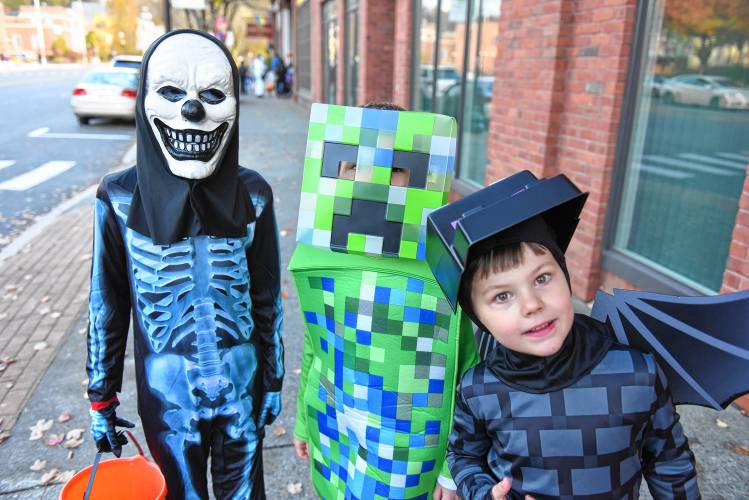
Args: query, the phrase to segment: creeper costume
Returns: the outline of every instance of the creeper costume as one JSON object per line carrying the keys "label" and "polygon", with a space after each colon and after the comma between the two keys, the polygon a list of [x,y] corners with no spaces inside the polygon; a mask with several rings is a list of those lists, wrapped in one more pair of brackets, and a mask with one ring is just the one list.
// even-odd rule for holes
{"label": "creeper costume", "polygon": [[[426,215],[446,202],[454,168],[456,124],[453,118],[433,114],[314,104],[311,111],[298,225],[298,244],[289,266],[293,273],[306,326],[300,386],[294,436],[308,444],[313,485],[320,496],[327,499],[430,499],[441,471],[447,475],[445,452],[452,419],[453,396],[458,376],[476,361],[475,344],[469,319],[452,313],[425,261]],[[391,186],[392,169],[408,169],[408,186]],[[340,162],[356,163],[355,180],[338,178]]]}

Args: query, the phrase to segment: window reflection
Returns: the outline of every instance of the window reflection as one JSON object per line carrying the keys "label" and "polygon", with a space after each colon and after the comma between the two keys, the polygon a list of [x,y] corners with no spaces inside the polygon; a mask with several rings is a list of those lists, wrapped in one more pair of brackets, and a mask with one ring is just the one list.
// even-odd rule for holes
{"label": "window reflection", "polygon": [[636,109],[626,176],[615,241],[615,248],[659,271],[704,292],[717,292],[721,285],[740,196],[749,158],[749,6],[745,0],[701,1],[686,4],[675,0],[656,2],[649,20],[649,48],[643,59],[643,78]]}

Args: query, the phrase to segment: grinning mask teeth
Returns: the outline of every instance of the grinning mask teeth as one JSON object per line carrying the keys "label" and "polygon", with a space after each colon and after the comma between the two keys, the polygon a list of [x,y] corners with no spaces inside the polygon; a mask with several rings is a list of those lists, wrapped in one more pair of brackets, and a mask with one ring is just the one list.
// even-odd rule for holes
{"label": "grinning mask teeth", "polygon": [[189,33],[176,35],[166,39],[156,48],[148,61],[146,79],[146,93],[144,97],[145,115],[158,141],[172,173],[183,178],[200,179],[210,176],[215,170],[222,156],[230,137],[226,132],[231,129],[236,119],[236,97],[234,93],[231,66],[222,50],[208,39],[199,35]]}

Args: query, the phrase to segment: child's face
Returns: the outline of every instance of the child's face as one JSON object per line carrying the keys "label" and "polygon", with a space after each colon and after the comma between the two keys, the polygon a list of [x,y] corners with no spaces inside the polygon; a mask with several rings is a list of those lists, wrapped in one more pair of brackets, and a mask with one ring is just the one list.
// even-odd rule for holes
{"label": "child's face", "polygon": [[471,300],[475,314],[497,341],[507,348],[517,352],[540,356],[549,356],[557,352],[571,329],[574,313],[569,287],[561,268],[549,252],[537,255],[526,245],[522,245],[522,263],[516,268],[490,273],[486,278],[477,273],[471,287]]}

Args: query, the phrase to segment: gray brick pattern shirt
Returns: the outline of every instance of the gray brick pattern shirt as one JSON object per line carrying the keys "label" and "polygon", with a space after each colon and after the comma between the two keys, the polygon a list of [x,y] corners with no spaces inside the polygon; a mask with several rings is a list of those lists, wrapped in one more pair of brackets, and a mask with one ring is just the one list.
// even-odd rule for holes
{"label": "gray brick pattern shirt", "polygon": [[637,499],[643,475],[654,498],[700,499],[696,475],[695,462],[672,402],[665,377],[651,355],[619,344],[615,344],[592,371],[564,389],[540,394],[521,392],[506,385],[482,362],[464,375],[457,392],[454,427],[449,439],[448,462],[462,499],[491,499],[490,490],[505,475],[513,480],[510,498],[523,498],[527,493],[539,500],[544,498],[579,499]]}

